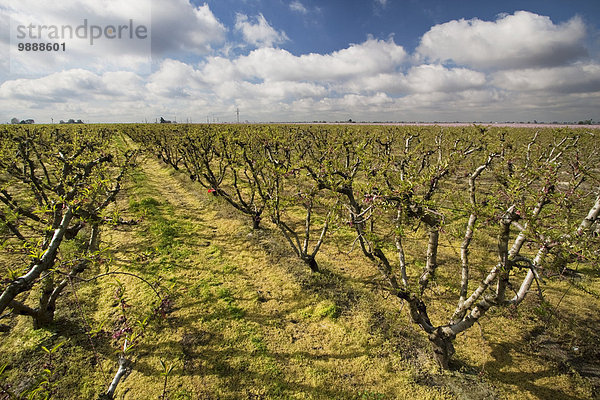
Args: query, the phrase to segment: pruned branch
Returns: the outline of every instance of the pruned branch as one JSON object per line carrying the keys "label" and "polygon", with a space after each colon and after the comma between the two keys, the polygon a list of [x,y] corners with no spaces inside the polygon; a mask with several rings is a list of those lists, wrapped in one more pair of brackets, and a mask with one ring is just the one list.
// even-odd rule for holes
{"label": "pruned branch", "polygon": [[475,225],[477,217],[476,181],[484,170],[489,167],[495,157],[499,157],[497,153],[491,153],[485,163],[476,168],[474,172],[470,175],[468,180],[469,190],[469,199],[472,210],[468,220],[465,235],[460,247],[461,265],[461,282],[458,305],[451,320],[464,317],[464,312],[463,305],[467,297],[469,280],[469,248],[473,237]]}

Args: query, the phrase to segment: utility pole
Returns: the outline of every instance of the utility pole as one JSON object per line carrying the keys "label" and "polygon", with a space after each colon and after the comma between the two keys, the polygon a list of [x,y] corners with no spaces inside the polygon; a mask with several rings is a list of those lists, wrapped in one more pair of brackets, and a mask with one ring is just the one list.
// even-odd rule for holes
{"label": "utility pole", "polygon": [[239,106],[236,111],[237,117],[237,121],[238,125],[240,123],[239,114]]}

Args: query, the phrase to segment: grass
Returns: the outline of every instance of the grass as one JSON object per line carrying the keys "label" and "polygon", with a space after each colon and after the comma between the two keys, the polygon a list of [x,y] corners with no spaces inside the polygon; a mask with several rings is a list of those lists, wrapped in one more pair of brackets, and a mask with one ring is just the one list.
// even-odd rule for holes
{"label": "grass", "polygon": [[[407,307],[378,291],[376,270],[355,252],[347,256],[347,246],[333,243],[351,239],[343,229],[332,233],[336,241],[325,245],[317,257],[323,271],[314,274],[293,255],[274,227],[264,222],[263,229],[253,232],[247,220],[185,178],[148,158],[132,176],[118,202],[122,216],[140,220],[138,225],[105,230],[102,238],[112,259],[111,269],[135,273],[160,288],[161,295],[171,303],[164,317],[152,317],[133,351],[134,370],[117,388],[117,399],[157,399],[162,393],[164,381],[162,361],[173,368],[168,378],[167,399],[354,399],[551,398],[584,399],[593,397],[592,381],[580,375],[572,353],[560,353],[574,347],[591,352],[598,343],[598,304],[585,293],[572,289],[561,301],[567,283],[551,283],[545,291],[546,304],[530,295],[523,310],[494,311],[482,321],[482,329],[475,327],[456,338],[456,369],[452,372],[440,372],[431,359],[426,337],[408,321]],[[54,398],[96,398],[114,376],[120,340],[110,336],[120,325],[123,309],[115,296],[121,283],[125,289],[121,297],[129,305],[124,312],[132,325],[152,314],[158,300],[144,283],[127,275],[76,286],[77,302],[72,293],[59,301],[56,325],[50,330],[33,331],[27,319],[20,319],[12,334],[2,334],[0,363],[8,362],[4,380],[20,391],[35,385],[46,363],[42,346],[50,348],[67,339],[54,358],[58,385]],[[440,273],[431,289],[440,297],[450,299],[456,291],[454,253],[444,250],[440,256]],[[440,302],[430,305],[433,320],[446,318],[451,309]],[[597,279],[582,284],[597,289]],[[473,254],[473,260],[485,259],[486,254]],[[85,327],[97,333],[84,335]]]}

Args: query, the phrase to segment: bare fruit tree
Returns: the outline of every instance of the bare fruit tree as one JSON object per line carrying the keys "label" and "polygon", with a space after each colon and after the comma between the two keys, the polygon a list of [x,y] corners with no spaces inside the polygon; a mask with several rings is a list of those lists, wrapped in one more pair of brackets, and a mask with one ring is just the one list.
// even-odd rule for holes
{"label": "bare fruit tree", "polygon": [[[99,232],[102,224],[119,222],[108,211],[108,207],[115,199],[120,190],[123,176],[134,160],[134,153],[128,151],[121,155],[109,150],[112,134],[106,130],[93,131],[37,129],[24,128],[20,130],[5,130],[1,132],[2,142],[0,165],[0,220],[3,231],[3,245],[6,250],[16,254],[20,264],[9,266],[5,274],[0,295],[0,315],[7,309],[12,309],[13,313],[32,317],[34,328],[46,327],[53,321],[57,300],[71,279],[84,271],[93,260],[98,249]],[[64,243],[77,240],[80,232],[87,232],[88,237],[73,247],[78,251],[65,251]],[[37,305],[27,304],[25,300],[32,295],[34,289],[39,291]]]}
{"label": "bare fruit tree", "polygon": [[[409,305],[411,319],[427,333],[437,361],[446,370],[454,352],[453,341],[457,335],[473,326],[490,308],[517,306],[523,301],[535,281],[542,283],[542,274],[550,268],[549,258],[561,258],[563,269],[573,262],[589,262],[598,256],[598,240],[593,235],[593,225],[598,220],[600,184],[598,167],[600,158],[597,151],[581,143],[593,139],[587,133],[547,132],[527,138],[519,135],[485,131],[472,135],[449,135],[442,130],[432,135],[380,135],[360,157],[363,169],[352,182],[369,182],[360,202],[355,193],[346,195],[350,219],[363,252],[377,267],[384,279],[387,289]],[[446,276],[456,276],[459,283],[455,310],[442,325],[432,322],[427,304],[438,304],[434,282],[443,262]],[[443,236],[447,237],[444,246],[454,248],[460,259],[445,257],[441,262],[440,245]],[[340,181],[335,190],[350,183]]]}

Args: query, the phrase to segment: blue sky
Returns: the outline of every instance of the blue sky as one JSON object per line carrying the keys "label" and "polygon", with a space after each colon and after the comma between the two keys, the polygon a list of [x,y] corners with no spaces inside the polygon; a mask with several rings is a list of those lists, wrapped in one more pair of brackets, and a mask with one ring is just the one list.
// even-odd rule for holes
{"label": "blue sky", "polygon": [[[33,118],[40,122],[72,118],[95,122],[153,121],[160,116],[181,121],[234,121],[238,107],[242,121],[272,121],[355,120],[364,121],[574,121],[600,118],[600,1],[571,0],[521,1],[424,1],[402,0],[328,1],[291,0],[131,0],[127,1],[63,0],[59,6],[41,0],[0,0],[0,51],[8,56],[0,58],[0,120]],[[18,52],[14,29],[19,24],[80,25],[84,19],[103,27],[132,21],[149,27],[151,37],[134,40],[108,40],[100,37],[91,47],[87,40],[66,40],[66,52]]]}
{"label": "blue sky", "polygon": [[[350,43],[363,42],[368,34],[380,38],[386,38],[391,35],[410,52],[417,47],[421,36],[429,30],[431,26],[453,20],[477,18],[485,20],[494,20],[499,14],[506,13],[510,14],[522,10],[548,16],[556,23],[564,22],[579,14],[594,31],[598,29],[598,17],[600,17],[600,1],[588,0],[539,0],[535,1],[511,0],[503,1],[443,0],[429,1],[407,0],[389,0],[385,2],[357,0],[351,1],[338,0],[334,1],[304,1],[300,2],[308,12],[292,12],[289,1],[273,0],[256,1],[218,0],[208,2],[214,13],[227,25],[234,25],[236,13],[241,12],[250,15],[262,13],[273,26],[284,30],[291,40],[282,47],[297,55],[310,52],[327,53],[344,48]],[[195,0],[195,4],[203,3]]]}

